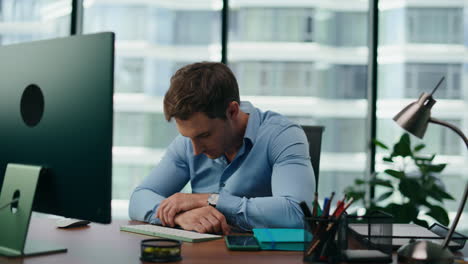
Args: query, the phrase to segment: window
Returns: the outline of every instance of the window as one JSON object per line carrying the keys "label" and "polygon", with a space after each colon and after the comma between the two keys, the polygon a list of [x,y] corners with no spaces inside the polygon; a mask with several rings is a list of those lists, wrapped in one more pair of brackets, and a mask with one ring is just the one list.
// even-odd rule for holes
{"label": "window", "polygon": [[408,24],[406,36],[408,43],[430,43],[457,44],[461,44],[463,40],[462,23],[463,25],[463,8],[407,8],[407,16]]}
{"label": "window", "polygon": [[317,20],[317,41],[322,44],[326,45],[342,47],[349,46],[354,47],[367,45],[367,12],[360,11],[358,12],[352,10],[348,11],[336,11],[328,9],[318,9],[316,14]]}
{"label": "window", "polygon": [[439,88],[435,96],[440,99],[457,99],[461,98],[461,72],[462,68],[461,64],[422,64],[410,63],[405,65],[406,73],[406,83],[405,96],[408,98],[418,98],[423,91],[430,93],[442,76],[445,77],[445,82],[442,87]]}
{"label": "window", "polygon": [[0,3],[0,45],[10,44],[57,37],[60,36],[65,36],[70,34],[70,20],[71,0],[60,1],[58,0],[33,0],[29,1],[21,0],[2,0]]}
{"label": "window", "polygon": [[230,21],[230,30],[233,40],[269,42],[309,42],[313,41],[314,35],[314,19],[313,21],[314,12],[314,8],[290,8],[248,7],[239,6],[231,10],[233,17]]}
{"label": "window", "polygon": [[[382,0],[380,6],[382,21],[380,29],[378,98],[377,107],[378,124],[377,131],[377,138],[391,145],[399,138],[404,131],[391,120],[396,113],[409,103],[416,100],[423,92],[430,93],[443,75],[446,80],[433,96],[437,102],[432,109],[432,116],[448,122],[457,126],[463,131],[467,131],[468,120],[466,115],[468,78],[466,44],[462,48],[464,35],[466,39],[466,23],[462,22],[467,19],[466,3],[449,3],[445,1],[434,1],[437,7],[432,6],[428,3],[418,3],[409,1],[403,6],[394,4],[389,0]],[[428,154],[437,154],[437,163],[449,163],[440,178],[457,202],[462,193],[458,186],[460,182],[466,181],[467,157],[467,152],[460,138],[447,128],[429,123],[425,137],[422,141],[413,136],[410,140],[426,144],[424,152]],[[458,206],[456,202],[447,203],[449,211],[455,211]],[[465,230],[468,226],[458,225]]]}
{"label": "window", "polygon": [[[263,110],[271,110],[284,114],[300,125],[323,125],[327,127],[323,136],[321,170],[319,192],[322,197],[330,194],[330,190],[340,191],[344,178],[351,183],[355,177],[363,177],[365,173],[365,129],[367,85],[367,4],[357,0],[344,9],[339,1],[311,2],[303,2],[303,7],[296,3],[287,4],[274,1],[236,1],[230,10],[234,15],[229,26],[228,62],[238,78],[242,100],[247,100]],[[349,140],[352,133],[354,140]],[[354,111],[348,111],[351,106]],[[355,166],[349,164],[360,164]]]}
{"label": "window", "polygon": [[[114,109],[113,184],[113,199],[128,200],[132,191],[160,160],[166,148],[178,133],[173,122],[169,123],[165,120],[163,113],[162,99],[169,86],[170,76],[181,66],[197,61],[220,61],[220,7],[217,0],[209,1],[185,1],[182,6],[180,1],[149,1],[136,3],[132,1],[91,1],[84,6],[84,33],[107,31],[116,32],[116,51]],[[126,213],[115,212],[119,216],[125,216]],[[123,207],[121,211],[127,211]]]}

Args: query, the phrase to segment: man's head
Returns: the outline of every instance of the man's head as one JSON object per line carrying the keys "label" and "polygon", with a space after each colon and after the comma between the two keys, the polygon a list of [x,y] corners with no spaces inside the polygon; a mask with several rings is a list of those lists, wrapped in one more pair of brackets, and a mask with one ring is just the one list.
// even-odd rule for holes
{"label": "man's head", "polygon": [[221,63],[209,62],[201,62],[184,66],[177,71],[171,78],[170,87],[165,96],[164,101],[164,115],[169,122],[173,117],[182,120],[187,120],[195,113],[200,112],[205,114],[210,118],[217,118],[226,119],[226,111],[230,103],[234,101],[240,104],[239,91],[237,82],[235,77],[231,70],[225,65]]}
{"label": "man's head", "polygon": [[173,117],[176,121],[177,128],[182,135],[191,139],[195,156],[202,153],[210,158],[215,159],[226,153],[234,152],[242,139],[246,123],[245,117],[240,110],[240,101],[237,81],[229,68],[222,63],[202,62],[185,66],[178,70],[171,79],[170,87],[164,98],[164,109],[165,117],[169,122]]}

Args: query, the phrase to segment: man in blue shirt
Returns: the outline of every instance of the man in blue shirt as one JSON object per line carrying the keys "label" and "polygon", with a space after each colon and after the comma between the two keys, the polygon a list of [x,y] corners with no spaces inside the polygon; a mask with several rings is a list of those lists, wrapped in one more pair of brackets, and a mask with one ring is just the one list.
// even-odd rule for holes
{"label": "man in blue shirt", "polygon": [[[315,180],[309,157],[307,139],[301,127],[291,122],[284,117],[271,111],[263,112],[256,108],[250,102],[240,102],[237,81],[228,67],[220,63],[204,62],[188,65],[178,70],[171,79],[170,87],[164,98],[164,115],[169,122],[173,117],[180,135],[171,143],[161,161],[145,180],[134,191],[130,199],[129,214],[132,219],[172,227],[178,225],[187,230],[192,230],[202,233],[229,233],[231,226],[241,230],[264,227],[303,228],[303,214],[298,203],[304,200],[311,205],[315,188]],[[180,193],[181,189],[190,181],[193,193]]]}

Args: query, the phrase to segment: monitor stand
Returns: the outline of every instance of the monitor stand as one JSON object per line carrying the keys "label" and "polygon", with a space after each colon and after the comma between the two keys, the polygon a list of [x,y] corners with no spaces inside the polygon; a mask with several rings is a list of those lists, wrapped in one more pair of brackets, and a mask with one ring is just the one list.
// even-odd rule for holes
{"label": "monitor stand", "polygon": [[[44,171],[42,167],[17,164],[8,164],[6,171],[2,189],[0,193],[0,206],[10,204],[9,206],[0,210],[0,255],[11,257],[19,257],[64,252],[68,249],[45,244],[44,241],[26,241],[36,189],[39,178]],[[17,198],[18,202],[10,203]]]}

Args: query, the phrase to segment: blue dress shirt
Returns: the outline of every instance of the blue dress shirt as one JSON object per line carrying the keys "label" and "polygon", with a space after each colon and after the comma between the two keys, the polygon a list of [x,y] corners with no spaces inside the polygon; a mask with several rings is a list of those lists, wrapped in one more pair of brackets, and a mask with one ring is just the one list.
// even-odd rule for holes
{"label": "blue dress shirt", "polygon": [[226,218],[229,224],[244,230],[263,227],[286,228],[303,228],[303,214],[298,203],[305,201],[311,205],[315,188],[315,179],[309,156],[307,139],[301,127],[293,123],[280,114],[270,111],[262,112],[248,102],[241,102],[241,110],[250,115],[244,137],[243,144],[232,162],[228,163],[224,156],[213,160],[202,154],[194,156],[190,139],[179,135],[170,145],[161,161],[134,191],[130,197],[129,214],[131,219],[149,222],[158,225],[161,221],[154,216],[161,201],[179,191],[190,181],[193,193],[219,193],[219,199],[216,207]]}

